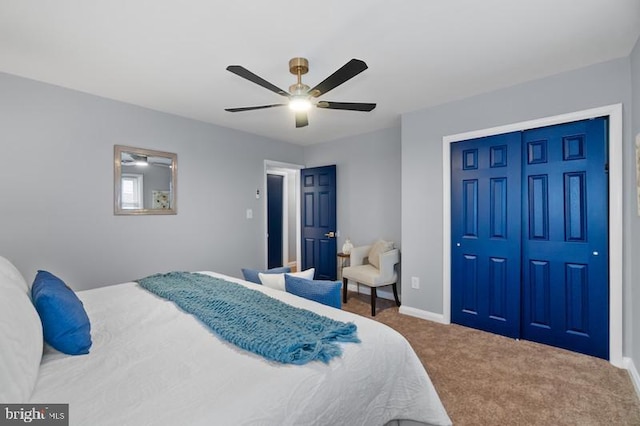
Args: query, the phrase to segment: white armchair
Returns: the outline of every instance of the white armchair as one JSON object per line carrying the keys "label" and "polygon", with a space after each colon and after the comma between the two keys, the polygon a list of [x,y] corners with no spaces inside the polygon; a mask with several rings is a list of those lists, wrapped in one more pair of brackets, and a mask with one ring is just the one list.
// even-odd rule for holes
{"label": "white armchair", "polygon": [[353,247],[350,257],[350,266],[346,267],[342,270],[343,286],[343,303],[347,304],[347,291],[348,281],[351,280],[370,287],[371,293],[371,315],[375,317],[376,307],[377,288],[383,286],[392,285],[396,305],[400,306],[397,290],[397,282],[398,276],[395,265],[399,263],[400,254],[398,249],[393,249],[384,252],[379,255],[379,263],[379,269],[368,261],[368,256],[371,249],[372,245]]}

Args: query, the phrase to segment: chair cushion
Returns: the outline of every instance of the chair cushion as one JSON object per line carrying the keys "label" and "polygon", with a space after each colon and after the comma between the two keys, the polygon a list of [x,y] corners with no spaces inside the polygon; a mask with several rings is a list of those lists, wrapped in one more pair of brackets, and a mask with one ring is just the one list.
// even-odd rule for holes
{"label": "chair cushion", "polygon": [[262,284],[268,287],[283,291],[285,291],[285,275],[290,275],[303,278],[310,280],[314,278],[315,271],[314,267],[303,271],[293,273],[281,274],[268,274],[260,273],[258,274]]}
{"label": "chair cushion", "polygon": [[326,305],[341,309],[341,282],[337,281],[311,280],[293,276],[289,274],[285,274],[285,287],[287,292]]}
{"label": "chair cushion", "polygon": [[397,274],[394,273],[392,280],[388,281],[383,280],[380,275],[380,271],[370,264],[361,265],[343,268],[342,274],[343,278],[354,281],[358,283],[366,285],[370,287],[375,287],[387,285],[394,283],[397,279]]}
{"label": "chair cushion", "polygon": [[262,284],[259,278],[259,273],[269,274],[290,273],[292,268],[288,267],[282,267],[274,268],[267,270],[263,271],[251,269],[243,268],[242,271],[245,280],[253,283]]}
{"label": "chair cushion", "polygon": [[388,242],[384,240],[377,240],[372,246],[369,252],[368,259],[370,264],[374,266],[379,269],[380,267],[380,256],[381,254],[391,250],[395,247],[393,242]]}
{"label": "chair cushion", "polygon": [[88,354],[92,344],[89,319],[81,301],[76,295],[64,282],[54,275],[46,271],[38,271],[32,287],[32,299],[41,320],[45,341],[58,351],[72,355]]}

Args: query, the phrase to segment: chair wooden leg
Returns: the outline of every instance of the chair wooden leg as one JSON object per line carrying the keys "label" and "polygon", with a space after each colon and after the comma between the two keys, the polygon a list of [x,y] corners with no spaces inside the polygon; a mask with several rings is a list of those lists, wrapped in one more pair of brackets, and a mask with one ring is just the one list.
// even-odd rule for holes
{"label": "chair wooden leg", "polygon": [[343,303],[347,304],[347,292],[348,280],[347,278],[343,278]]}
{"label": "chair wooden leg", "polygon": [[398,297],[397,288],[397,284],[395,283],[394,282],[392,286],[393,288],[393,292],[395,300],[397,306],[401,306],[400,301]]}
{"label": "chair wooden leg", "polygon": [[376,315],[376,304],[377,292],[375,287],[371,287],[371,315],[374,316]]}

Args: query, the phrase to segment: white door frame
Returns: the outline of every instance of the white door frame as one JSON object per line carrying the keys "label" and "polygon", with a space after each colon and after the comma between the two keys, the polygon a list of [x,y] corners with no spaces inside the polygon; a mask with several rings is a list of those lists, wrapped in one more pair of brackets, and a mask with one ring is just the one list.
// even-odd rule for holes
{"label": "white door frame", "polygon": [[623,338],[622,332],[623,324],[622,300],[623,286],[622,268],[623,250],[623,209],[622,205],[623,193],[622,163],[623,153],[622,104],[615,104],[601,107],[480,130],[451,135],[443,137],[443,309],[443,320],[448,324],[451,320],[451,189],[450,144],[455,142],[482,137],[532,129],[581,120],[609,116],[609,181],[608,185],[609,195],[609,349],[610,363],[619,368],[624,368],[622,352]]}
{"label": "white door frame", "polygon": [[[268,237],[267,190],[267,174],[276,174],[285,175],[283,191],[287,188],[287,176],[294,173],[295,179],[295,190],[296,198],[295,202],[296,208],[296,266],[299,271],[301,267],[301,228],[300,205],[300,170],[306,167],[301,165],[270,160],[264,160],[264,181],[263,185],[265,194],[263,202],[264,218],[263,226],[264,244],[264,267],[267,268],[268,264]],[[288,258],[288,230],[283,225],[283,258]],[[283,203],[287,202],[288,193],[283,193]],[[285,215],[287,209],[283,209],[283,215]]]}

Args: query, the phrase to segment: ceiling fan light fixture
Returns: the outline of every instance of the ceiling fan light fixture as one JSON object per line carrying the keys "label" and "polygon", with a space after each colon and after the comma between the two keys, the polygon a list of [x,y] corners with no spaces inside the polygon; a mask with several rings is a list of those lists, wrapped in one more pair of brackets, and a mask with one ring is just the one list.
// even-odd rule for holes
{"label": "ceiling fan light fixture", "polygon": [[312,88],[302,82],[302,76],[309,71],[309,64],[307,59],[298,57],[289,60],[289,71],[297,77],[297,82],[289,87],[289,92],[285,91],[259,76],[239,65],[230,65],[225,69],[234,74],[288,99],[288,102],[284,103],[224,109],[229,112],[237,112],[257,110],[284,106],[288,105],[290,109],[295,112],[296,128],[306,127],[309,123],[307,111],[314,107],[332,110],[342,110],[367,112],[371,111],[376,107],[376,103],[319,101],[314,103],[313,99],[320,97],[359,74],[368,68],[364,61],[354,58],[348,62],[324,80]]}
{"label": "ceiling fan light fixture", "polygon": [[290,100],[289,104],[289,108],[294,111],[298,112],[302,112],[307,111],[311,108],[311,103],[309,99],[305,97],[294,97]]}

